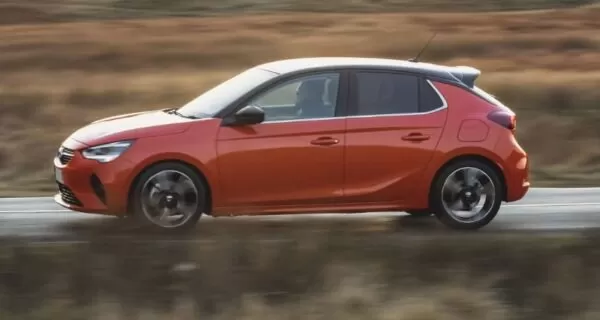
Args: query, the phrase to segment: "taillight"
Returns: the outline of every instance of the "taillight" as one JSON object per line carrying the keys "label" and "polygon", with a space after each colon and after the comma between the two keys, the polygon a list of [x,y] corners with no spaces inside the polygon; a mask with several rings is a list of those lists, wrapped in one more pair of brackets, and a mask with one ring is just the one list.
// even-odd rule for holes
{"label": "taillight", "polygon": [[512,131],[516,131],[516,115],[512,113],[504,111],[494,111],[490,113],[489,113],[487,117],[490,120]]}

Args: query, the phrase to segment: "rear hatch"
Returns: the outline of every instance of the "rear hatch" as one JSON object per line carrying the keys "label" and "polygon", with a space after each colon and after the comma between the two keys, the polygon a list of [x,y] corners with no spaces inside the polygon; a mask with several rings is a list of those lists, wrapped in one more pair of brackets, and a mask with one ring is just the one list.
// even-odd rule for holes
{"label": "rear hatch", "polygon": [[457,67],[452,67],[448,70],[451,75],[470,89],[475,94],[489,103],[495,106],[498,110],[493,111],[488,114],[488,119],[512,131],[516,131],[516,114],[508,107],[501,102],[494,96],[475,85],[476,81],[481,74],[481,71],[475,68],[467,66],[455,66]]}
{"label": "rear hatch", "polygon": [[477,86],[475,84],[477,80],[481,74],[481,71],[475,68],[467,66],[457,66],[455,67],[450,67],[448,72],[459,81],[471,89],[474,93],[490,103],[491,104],[496,106],[506,111],[511,112],[513,111],[501,102],[494,96]]}

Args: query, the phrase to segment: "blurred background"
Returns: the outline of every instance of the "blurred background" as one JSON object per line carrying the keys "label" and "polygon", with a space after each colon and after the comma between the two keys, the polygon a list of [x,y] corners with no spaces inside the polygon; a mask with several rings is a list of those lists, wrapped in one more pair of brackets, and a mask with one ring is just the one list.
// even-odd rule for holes
{"label": "blurred background", "polygon": [[[0,0],[0,196],[46,196],[55,193],[51,162],[60,143],[75,129],[102,117],[143,110],[181,106],[210,87],[248,67],[274,59],[313,56],[366,56],[405,59],[413,57],[436,31],[437,35],[420,60],[450,65],[468,65],[482,70],[479,85],[517,112],[517,137],[532,159],[533,186],[600,186],[600,1],[594,0],[25,0]],[[467,236],[414,243],[415,239],[388,241],[386,232],[375,234],[361,230],[350,234],[330,225],[286,230],[261,226],[257,229],[224,229],[235,236],[197,242],[140,244],[97,237],[89,244],[32,247],[7,241],[0,248],[0,319],[196,319],[199,313],[223,319],[551,319],[600,319],[598,267],[600,263],[597,238],[578,241],[556,237],[534,241],[495,236],[466,247]],[[269,305],[278,301],[293,301],[292,305],[270,309]],[[259,242],[283,234],[289,242]]]}
{"label": "blurred background", "polygon": [[0,135],[0,195],[51,194],[54,190],[51,160],[61,142],[75,129],[101,117],[140,110],[181,106],[215,84],[252,65],[275,59],[318,55],[367,56],[409,59],[419,51],[434,32],[439,33],[421,58],[425,61],[453,65],[470,65],[483,71],[478,84],[518,112],[518,139],[531,155],[534,186],[593,186],[600,182],[600,64],[600,3],[593,0],[188,0],[0,0]]}

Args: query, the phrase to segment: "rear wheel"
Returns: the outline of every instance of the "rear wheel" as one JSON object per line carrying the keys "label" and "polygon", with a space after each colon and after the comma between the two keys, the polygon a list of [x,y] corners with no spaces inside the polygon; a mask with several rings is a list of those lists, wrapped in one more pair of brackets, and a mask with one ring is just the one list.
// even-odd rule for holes
{"label": "rear wheel", "polygon": [[443,170],[434,183],[431,195],[431,206],[435,214],[442,223],[454,229],[473,230],[481,228],[491,222],[498,213],[503,197],[503,188],[501,179],[494,169],[481,161],[473,160],[465,160],[450,165]]}
{"label": "rear wheel", "polygon": [[206,208],[206,186],[194,170],[183,164],[177,163],[161,163],[150,168],[141,175],[134,189],[133,205],[135,218],[140,222],[145,225],[164,230],[182,230],[192,228],[197,222]]}

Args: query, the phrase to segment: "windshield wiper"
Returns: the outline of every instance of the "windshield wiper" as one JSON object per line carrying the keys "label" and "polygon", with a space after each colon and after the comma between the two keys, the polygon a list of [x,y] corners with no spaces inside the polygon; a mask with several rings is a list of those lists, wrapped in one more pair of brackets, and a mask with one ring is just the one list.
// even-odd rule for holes
{"label": "windshield wiper", "polygon": [[184,118],[192,119],[196,119],[198,118],[193,116],[187,115],[185,115],[179,112],[178,112],[176,108],[172,108],[164,111],[169,114],[173,114]]}

